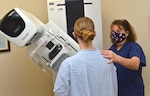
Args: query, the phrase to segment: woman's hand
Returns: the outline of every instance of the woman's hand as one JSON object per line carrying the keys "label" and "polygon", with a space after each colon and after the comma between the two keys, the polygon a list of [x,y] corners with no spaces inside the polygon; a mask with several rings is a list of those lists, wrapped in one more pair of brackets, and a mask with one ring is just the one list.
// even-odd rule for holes
{"label": "woman's hand", "polygon": [[104,57],[105,58],[109,59],[109,60],[108,64],[116,62],[119,58],[118,59],[119,56],[112,51],[110,50],[102,50],[100,51],[101,53]]}
{"label": "woman's hand", "polygon": [[136,56],[130,57],[132,58],[127,58],[121,57],[121,56],[114,53],[113,51],[109,50],[102,50],[100,51],[101,53],[104,57],[104,58],[108,58],[109,60],[108,64],[113,63],[117,63],[123,66],[132,70],[138,70],[139,68],[140,62],[140,58]]}

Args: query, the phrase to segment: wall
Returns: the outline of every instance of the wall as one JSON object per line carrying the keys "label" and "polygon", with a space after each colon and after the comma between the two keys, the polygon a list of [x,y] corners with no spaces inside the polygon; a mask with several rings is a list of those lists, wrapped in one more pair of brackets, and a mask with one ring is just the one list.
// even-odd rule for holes
{"label": "wall", "polygon": [[[10,52],[0,53],[0,96],[53,96],[53,83],[52,74],[50,71],[48,76],[42,71],[40,69],[28,56],[26,52],[26,48],[25,47],[21,48],[11,43],[10,46],[11,47],[11,51]],[[46,0],[0,0],[0,18],[1,18],[9,11],[13,8],[16,7],[22,8],[22,9],[26,10],[34,15],[40,19],[43,23],[47,23],[47,5]]]}
{"label": "wall", "polygon": [[111,22],[116,19],[126,19],[132,24],[136,31],[138,39],[137,41],[142,47],[145,53],[147,61],[147,67],[143,68],[143,77],[145,85],[145,96],[150,96],[150,75],[149,77],[150,71],[150,65],[149,67],[150,59],[150,50],[149,52],[150,46],[149,42],[150,40],[150,5],[149,7],[150,1],[148,0],[101,0],[102,4],[102,19],[103,31],[104,49],[108,49],[110,46],[111,45],[109,37],[110,27]]}

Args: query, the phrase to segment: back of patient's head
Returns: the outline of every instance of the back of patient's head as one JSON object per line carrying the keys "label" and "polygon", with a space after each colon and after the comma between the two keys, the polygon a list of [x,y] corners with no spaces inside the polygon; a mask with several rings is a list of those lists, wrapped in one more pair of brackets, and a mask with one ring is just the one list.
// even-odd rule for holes
{"label": "back of patient's head", "polygon": [[74,31],[77,36],[82,40],[85,42],[88,42],[93,40],[95,36],[95,27],[93,22],[90,18],[86,17],[81,17],[77,19],[74,26]]}

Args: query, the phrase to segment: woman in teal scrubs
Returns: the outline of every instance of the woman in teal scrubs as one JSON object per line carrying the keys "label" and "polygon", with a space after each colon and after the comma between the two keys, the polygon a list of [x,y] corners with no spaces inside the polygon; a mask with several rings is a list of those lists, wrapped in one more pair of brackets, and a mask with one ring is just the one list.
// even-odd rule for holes
{"label": "woman in teal scrubs", "polygon": [[101,52],[104,57],[109,59],[109,62],[107,63],[114,63],[117,69],[118,88],[118,96],[144,96],[144,85],[142,77],[142,67],[145,66],[146,66],[146,61],[144,53],[141,47],[137,42],[136,44],[136,35],[132,27],[127,20],[116,20],[112,22],[111,27],[111,34],[110,32],[111,37],[112,45],[109,50],[102,50]]}

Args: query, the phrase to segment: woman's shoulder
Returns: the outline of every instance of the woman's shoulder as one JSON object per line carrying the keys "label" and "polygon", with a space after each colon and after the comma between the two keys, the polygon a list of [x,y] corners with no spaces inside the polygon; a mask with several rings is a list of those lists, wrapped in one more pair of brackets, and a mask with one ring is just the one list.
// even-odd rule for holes
{"label": "woman's shoulder", "polygon": [[77,56],[76,55],[78,54],[75,54],[75,55],[68,57],[62,62],[64,63],[68,63],[68,64],[73,62],[77,60]]}
{"label": "woman's shoulder", "polygon": [[127,41],[126,46],[133,47],[137,47],[141,48],[141,45],[139,43],[135,42],[128,42]]}

